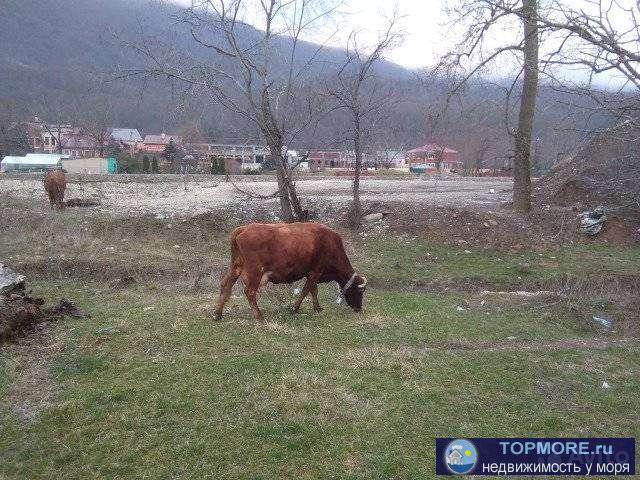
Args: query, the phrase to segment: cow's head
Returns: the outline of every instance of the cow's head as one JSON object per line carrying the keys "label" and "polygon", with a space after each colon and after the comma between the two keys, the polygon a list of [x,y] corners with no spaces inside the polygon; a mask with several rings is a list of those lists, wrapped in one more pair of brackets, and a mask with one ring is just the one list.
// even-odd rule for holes
{"label": "cow's head", "polygon": [[361,311],[362,307],[363,294],[366,288],[367,281],[366,277],[359,275],[355,275],[354,279],[350,286],[347,287],[343,293],[344,298],[346,302],[353,310],[357,312]]}

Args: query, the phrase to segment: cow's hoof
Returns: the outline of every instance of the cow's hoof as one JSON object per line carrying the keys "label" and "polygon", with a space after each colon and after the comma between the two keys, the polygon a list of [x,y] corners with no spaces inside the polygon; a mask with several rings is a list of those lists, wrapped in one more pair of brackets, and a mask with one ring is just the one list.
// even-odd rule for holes
{"label": "cow's hoof", "polygon": [[294,313],[299,313],[300,310],[299,307],[291,307],[291,312]]}
{"label": "cow's hoof", "polygon": [[215,313],[214,320],[214,321],[218,322],[222,320],[222,313]]}
{"label": "cow's hoof", "polygon": [[314,307],[314,311],[317,313],[319,313],[323,311],[323,308],[319,306],[318,307]]}

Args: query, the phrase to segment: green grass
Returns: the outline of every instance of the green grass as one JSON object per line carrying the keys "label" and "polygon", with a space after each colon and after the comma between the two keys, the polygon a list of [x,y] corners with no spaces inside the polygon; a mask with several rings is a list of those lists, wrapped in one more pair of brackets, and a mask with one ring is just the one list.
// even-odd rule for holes
{"label": "green grass", "polygon": [[359,262],[366,271],[375,270],[377,279],[393,284],[408,284],[443,279],[476,283],[484,281],[500,288],[514,284],[544,284],[565,276],[574,276],[636,274],[640,271],[640,249],[579,244],[564,246],[558,249],[541,252],[529,251],[502,251],[469,247],[453,247],[442,244],[433,244],[415,237],[386,235],[367,238],[364,242],[365,249],[356,251]]}
{"label": "green grass", "polygon": [[[275,478],[406,479],[434,477],[434,437],[515,436],[639,436],[640,347],[634,342],[601,349],[562,344],[563,340],[620,339],[623,330],[601,333],[561,308],[512,307],[495,311],[457,307],[474,295],[465,286],[477,281],[500,287],[514,284],[539,285],[565,275],[636,275],[640,265],[638,250],[573,246],[545,252],[514,252],[452,248],[402,236],[385,235],[348,241],[354,263],[370,278],[364,313],[356,314],[334,303],[335,285],[319,288],[324,312],[313,314],[307,300],[298,316],[288,312],[292,289],[270,285],[259,300],[269,323],[256,326],[238,287],[220,324],[210,320],[215,291],[193,291],[174,278],[143,279],[129,289],[113,290],[106,279],[75,276],[56,280],[44,275],[29,283],[36,293],[51,301],[64,295],[92,314],[89,319],[66,319],[51,327],[63,345],[40,360],[47,369],[54,400],[26,418],[16,410],[16,388],[29,368],[16,368],[17,346],[0,352],[0,479],[191,478],[271,479]],[[171,229],[154,220],[122,227],[108,218],[86,225],[88,233],[69,223],[67,259],[109,259],[111,263],[160,268],[170,260],[173,270],[207,261],[220,266],[226,264],[226,239],[222,231],[189,242],[189,230]],[[31,246],[14,241],[9,243],[13,256],[27,259]],[[421,285],[433,281],[449,282],[450,290],[425,292]],[[102,250],[120,236],[133,241],[105,255]],[[602,306],[594,301],[583,303],[586,310]],[[174,253],[173,244],[180,241],[187,247]],[[599,387],[605,379],[614,387],[607,391]],[[534,348],[518,349],[519,342]]]}

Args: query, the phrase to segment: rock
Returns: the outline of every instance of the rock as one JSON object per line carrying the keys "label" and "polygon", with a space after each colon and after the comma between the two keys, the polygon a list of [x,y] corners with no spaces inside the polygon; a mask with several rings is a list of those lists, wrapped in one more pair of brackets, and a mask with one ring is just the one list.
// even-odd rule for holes
{"label": "rock", "polygon": [[607,217],[606,217],[603,206],[599,206],[591,211],[585,211],[578,215],[579,220],[578,231],[593,236],[597,235],[601,230]]}
{"label": "rock", "polygon": [[498,224],[498,223],[495,219],[491,219],[487,222],[492,226],[497,226]]}
{"label": "rock", "polygon": [[593,321],[602,327],[606,329],[611,329],[613,325],[613,322],[609,319],[595,315],[591,317]]}
{"label": "rock", "polygon": [[17,273],[8,267],[0,263],[0,294],[5,295],[15,290],[24,290],[24,285],[25,277]]}
{"label": "rock", "polygon": [[362,221],[366,223],[372,223],[376,222],[380,220],[384,217],[383,213],[377,212],[379,213],[373,213],[363,216]]}

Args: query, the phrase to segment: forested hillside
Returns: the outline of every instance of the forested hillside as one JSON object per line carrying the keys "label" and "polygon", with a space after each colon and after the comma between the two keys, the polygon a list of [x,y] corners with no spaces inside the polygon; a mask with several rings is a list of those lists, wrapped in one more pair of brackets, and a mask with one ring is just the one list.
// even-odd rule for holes
{"label": "forested hillside", "polygon": [[[132,46],[142,38],[168,38],[179,48],[201,58],[211,55],[196,44],[180,22],[175,21],[181,10],[176,5],[142,0],[4,0],[0,18],[0,104],[25,118],[36,114],[45,120],[60,121],[88,110],[106,112],[112,125],[138,128],[145,131],[196,132],[196,136],[220,139],[261,139],[253,126],[232,114],[212,100],[182,95],[181,85],[159,79],[115,78],[114,72],[127,71],[145,62]],[[376,67],[378,78],[394,87],[398,100],[389,107],[388,114],[381,121],[370,148],[391,148],[404,149],[431,141],[444,142],[461,151],[466,162],[486,164],[508,156],[512,144],[505,124],[504,89],[499,81],[471,86],[452,103],[446,121],[435,121],[449,86],[445,80],[423,72],[411,71],[384,61]],[[542,170],[554,163],[558,157],[572,148],[592,126],[607,124],[607,118],[587,116],[580,105],[589,105],[588,99],[572,98],[542,86],[536,124],[535,161]],[[297,138],[298,147],[321,148],[340,147],[344,120],[338,113]],[[319,79],[344,60],[344,50],[326,48],[315,60],[313,67]],[[316,50],[316,45],[301,44],[302,57]],[[256,36],[256,30],[248,26],[242,32],[249,39]],[[282,37],[281,50],[286,51],[291,40]]]}

